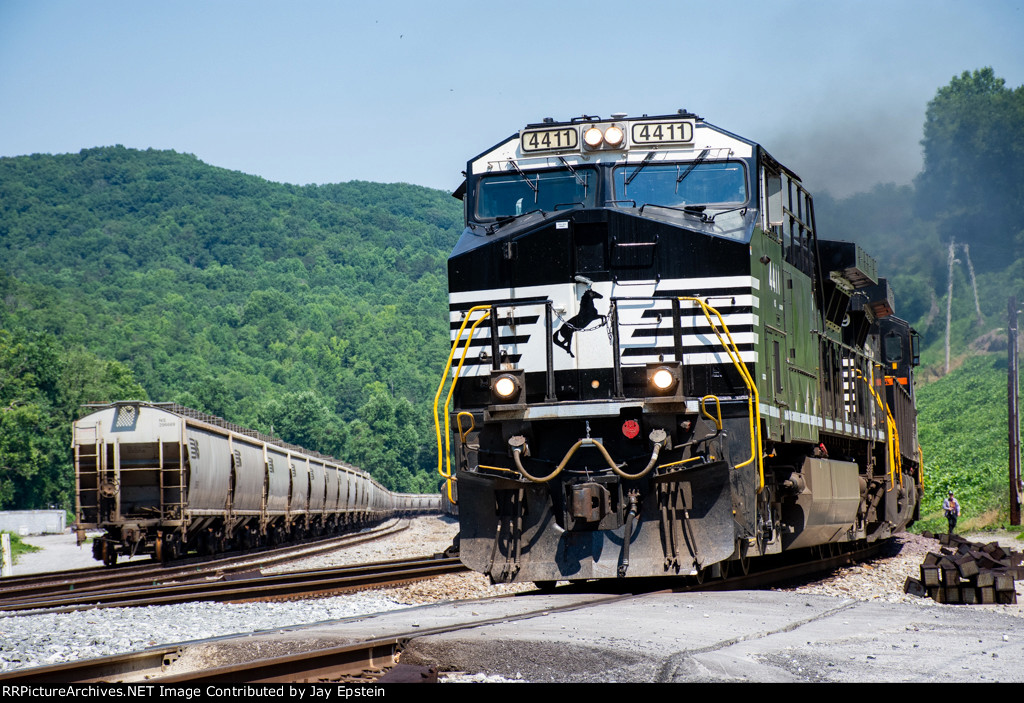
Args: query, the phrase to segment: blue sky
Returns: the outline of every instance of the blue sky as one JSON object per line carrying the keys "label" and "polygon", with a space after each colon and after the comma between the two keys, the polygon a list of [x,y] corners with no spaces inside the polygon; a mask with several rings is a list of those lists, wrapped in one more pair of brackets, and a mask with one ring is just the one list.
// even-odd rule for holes
{"label": "blue sky", "polygon": [[412,183],[449,190],[459,185],[466,160],[530,122],[588,114],[664,114],[683,107],[726,129],[759,142],[803,177],[810,190],[845,195],[884,181],[908,183],[921,168],[920,138],[926,105],[938,88],[963,71],[989,66],[1012,87],[1024,84],[1024,1],[871,0],[561,1],[377,0],[373,2],[186,0],[0,0],[0,156],[69,152],[111,144],[189,152],[210,164],[294,184],[363,180]]}

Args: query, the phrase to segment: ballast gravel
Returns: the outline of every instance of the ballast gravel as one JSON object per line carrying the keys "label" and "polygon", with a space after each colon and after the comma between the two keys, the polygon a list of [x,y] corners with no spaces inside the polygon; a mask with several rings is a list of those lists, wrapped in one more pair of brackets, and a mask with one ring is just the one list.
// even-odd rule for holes
{"label": "ballast gravel", "polygon": [[[0,614],[0,672],[141,650],[152,646],[287,627],[398,609],[420,604],[483,597],[533,589],[532,584],[493,586],[481,574],[465,573],[444,576],[399,587],[338,596],[297,601],[236,604],[200,603],[148,607],[99,609],[58,614]],[[906,576],[917,576],[925,553],[938,550],[937,541],[904,533],[893,540],[886,555],[871,562],[841,569],[826,578],[778,590],[866,600],[881,599],[890,602],[911,601],[924,607],[992,609],[1020,616],[1024,614],[1024,606],[966,606],[944,605],[902,593]],[[448,548],[459,529],[457,523],[449,518],[416,518],[408,530],[399,535],[271,569],[265,572],[291,571],[432,554]],[[38,571],[66,569],[58,548],[53,547],[53,564]],[[1021,548],[1012,536],[998,535],[999,542]],[[1024,583],[1018,582],[1018,599],[1024,603]],[[984,536],[978,539],[991,542],[996,536]],[[41,555],[37,554],[34,563],[38,565]]]}
{"label": "ballast gravel", "polygon": [[[177,605],[96,609],[65,613],[16,614],[0,612],[0,672],[136,651],[152,646],[275,629],[404,608],[421,603],[487,596],[513,591],[532,589],[532,585],[492,586],[480,574],[457,574],[405,586],[308,600],[235,604],[195,602]],[[458,523],[450,518],[427,517],[412,520],[409,529],[397,535],[265,570],[274,573],[435,554],[449,547],[458,531]],[[67,550],[75,548],[73,534],[58,540],[25,538],[28,543],[37,542],[45,551],[32,554],[32,573],[67,569]]]}
{"label": "ballast gravel", "polygon": [[98,609],[65,613],[0,617],[0,671],[53,664],[142,650],[152,646],[305,624],[407,607],[388,598],[371,594],[357,594],[307,601],[234,604],[190,603],[178,605]]}

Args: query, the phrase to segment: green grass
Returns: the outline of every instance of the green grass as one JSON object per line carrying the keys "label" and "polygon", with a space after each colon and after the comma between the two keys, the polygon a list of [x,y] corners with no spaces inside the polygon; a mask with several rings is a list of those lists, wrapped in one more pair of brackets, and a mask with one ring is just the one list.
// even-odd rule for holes
{"label": "green grass", "polygon": [[40,548],[26,543],[16,534],[8,532],[2,533],[10,535],[10,539],[12,555],[12,561],[16,563],[19,556],[23,554],[40,551]]}
{"label": "green grass", "polygon": [[919,436],[924,455],[925,471],[925,489],[921,511],[922,520],[915,525],[915,529],[946,530],[946,522],[941,510],[941,504],[948,491],[953,489],[963,508],[960,523],[964,529],[1007,527],[1009,510],[1007,420],[1007,363],[1005,354],[987,354],[969,359],[956,371],[918,390],[917,397]]}

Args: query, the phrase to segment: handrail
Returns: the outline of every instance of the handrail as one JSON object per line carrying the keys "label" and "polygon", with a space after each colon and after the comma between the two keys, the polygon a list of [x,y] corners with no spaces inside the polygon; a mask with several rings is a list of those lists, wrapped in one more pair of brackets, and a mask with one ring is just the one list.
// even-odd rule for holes
{"label": "handrail", "polygon": [[[902,462],[900,453],[898,432],[895,421],[891,413],[887,403],[883,402],[874,388],[874,384],[864,377],[860,370],[855,368],[856,377],[863,381],[878,404],[885,410],[887,430],[887,450],[889,458],[889,487],[886,492],[891,491],[897,482],[902,488]],[[872,380],[874,375],[872,370]]]}
{"label": "handrail", "polygon": [[[745,364],[721,314],[713,307],[696,297],[680,296],[679,300],[698,304],[700,308],[723,348],[724,348],[748,389],[748,413],[751,442],[751,457],[734,468],[741,468],[757,460],[758,472],[758,494],[765,488],[763,457],[763,447],[760,426],[759,396],[756,386]],[[721,331],[712,318],[713,313],[721,325]],[[725,338],[721,335],[724,330]]]}
{"label": "handrail", "polygon": [[[700,403],[701,413],[715,424],[717,431],[721,432],[723,428],[723,423],[721,413],[721,405],[718,396],[709,394],[701,398]],[[706,409],[705,403],[708,399],[712,399],[716,402],[717,415],[717,419],[708,413]]]}
{"label": "handrail", "polygon": [[[465,411],[460,411],[457,415],[457,422],[460,439],[465,444],[467,434],[475,428],[475,419],[472,413]],[[468,429],[463,430],[462,421],[463,416],[469,416],[471,423]]]}
{"label": "handrail", "polygon": [[[435,397],[433,407],[435,430],[438,447],[438,474],[446,479],[448,497],[451,502],[455,504],[452,488],[452,482],[450,454],[450,421],[448,410],[455,387],[465,361],[473,335],[477,327],[490,315],[491,305],[481,305],[470,308],[467,312],[454,341]],[[445,402],[444,411],[445,436],[442,444],[442,440],[438,413],[438,403],[449,373],[456,352],[462,339],[463,333],[473,314],[480,311],[485,311],[471,326]]]}

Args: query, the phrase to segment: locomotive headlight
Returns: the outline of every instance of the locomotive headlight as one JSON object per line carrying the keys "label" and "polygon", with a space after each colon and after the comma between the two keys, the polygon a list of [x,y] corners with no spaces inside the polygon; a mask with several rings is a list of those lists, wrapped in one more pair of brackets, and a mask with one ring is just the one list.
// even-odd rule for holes
{"label": "locomotive headlight", "polygon": [[652,375],[651,380],[654,386],[660,390],[667,390],[673,386],[675,382],[675,378],[671,371],[665,368],[658,368]]}
{"label": "locomotive headlight", "polygon": [[500,404],[511,403],[517,403],[523,394],[524,382],[524,372],[520,369],[513,370],[496,370],[491,372],[490,385],[492,402]]}
{"label": "locomotive headlight", "polygon": [[513,378],[506,376],[501,376],[496,381],[494,385],[495,392],[502,398],[509,398],[516,392],[517,386]]}
{"label": "locomotive headlight", "polygon": [[675,397],[681,389],[682,368],[678,362],[656,362],[648,365],[646,373],[649,395],[657,397]]}
{"label": "locomotive headlight", "polygon": [[622,145],[624,138],[624,131],[617,126],[613,125],[605,130],[604,135],[604,141],[609,147],[616,148]]}
{"label": "locomotive headlight", "polygon": [[584,134],[584,141],[587,146],[592,149],[598,148],[602,143],[605,137],[604,133],[597,127],[590,127]]}

